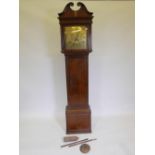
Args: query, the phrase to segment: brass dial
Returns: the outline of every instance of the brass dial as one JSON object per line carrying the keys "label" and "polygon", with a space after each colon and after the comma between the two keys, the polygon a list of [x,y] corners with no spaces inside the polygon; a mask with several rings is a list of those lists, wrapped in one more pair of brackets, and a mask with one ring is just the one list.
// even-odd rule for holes
{"label": "brass dial", "polygon": [[66,26],[65,29],[65,45],[66,49],[86,49],[87,47],[87,27],[85,26]]}

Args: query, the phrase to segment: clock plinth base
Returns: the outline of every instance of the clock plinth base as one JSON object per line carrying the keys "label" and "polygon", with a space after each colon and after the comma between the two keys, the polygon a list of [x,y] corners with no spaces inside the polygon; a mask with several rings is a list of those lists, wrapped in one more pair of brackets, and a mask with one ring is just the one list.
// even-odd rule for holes
{"label": "clock plinth base", "polygon": [[67,106],[66,111],[66,118],[67,130],[67,134],[84,133],[90,133],[91,131],[91,112],[89,107],[85,109],[73,108],[75,109],[69,108]]}

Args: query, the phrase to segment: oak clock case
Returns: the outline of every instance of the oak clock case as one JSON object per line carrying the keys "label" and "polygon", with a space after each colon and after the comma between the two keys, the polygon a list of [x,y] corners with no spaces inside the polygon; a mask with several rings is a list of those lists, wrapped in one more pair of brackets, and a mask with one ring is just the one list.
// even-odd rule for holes
{"label": "oak clock case", "polygon": [[59,15],[58,19],[59,19],[61,35],[61,52],[64,53],[65,57],[66,76],[67,90],[67,99],[68,103],[66,107],[66,132],[69,133],[87,133],[91,132],[91,112],[88,100],[89,99],[88,92],[88,56],[91,51],[92,51],[91,46],[91,27],[93,15],[92,16],[93,13],[88,11],[84,4],[80,2],[76,4],[80,7],[77,11],[72,9],[74,3],[71,2],[67,4],[62,12],[57,15]]}

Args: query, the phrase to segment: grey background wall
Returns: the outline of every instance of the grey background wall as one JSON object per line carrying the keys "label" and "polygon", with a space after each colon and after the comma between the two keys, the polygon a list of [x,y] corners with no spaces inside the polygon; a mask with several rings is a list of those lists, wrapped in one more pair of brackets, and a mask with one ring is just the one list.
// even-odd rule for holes
{"label": "grey background wall", "polygon": [[[64,55],[60,53],[61,48],[60,45],[60,36],[59,25],[57,17],[57,13],[61,12],[68,1],[40,0],[20,0],[20,117],[47,117],[64,116],[64,110],[67,103],[65,73],[65,66]],[[134,2],[130,1],[122,2],[124,1],[112,1],[106,2],[96,1],[89,1],[84,2],[90,11],[94,12],[93,27],[93,51],[90,55],[89,66],[89,100],[92,110],[93,116],[119,115],[124,114],[134,113]]]}

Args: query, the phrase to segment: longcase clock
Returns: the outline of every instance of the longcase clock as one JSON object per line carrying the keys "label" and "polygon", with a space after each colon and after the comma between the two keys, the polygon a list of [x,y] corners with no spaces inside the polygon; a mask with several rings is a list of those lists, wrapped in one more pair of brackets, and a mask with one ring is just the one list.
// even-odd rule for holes
{"label": "longcase clock", "polygon": [[92,23],[93,13],[89,12],[83,3],[80,2],[76,4],[79,6],[79,10],[73,10],[72,7],[74,4],[71,2],[65,6],[63,12],[59,13],[59,18],[61,33],[61,43],[62,53],[64,53],[65,57],[66,74],[67,92],[67,97],[68,103],[66,107],[66,128],[67,128],[66,132],[69,133],[84,133],[91,132],[91,112],[90,107],[88,101],[88,56],[89,54],[92,50],[92,42],[91,27]]}

